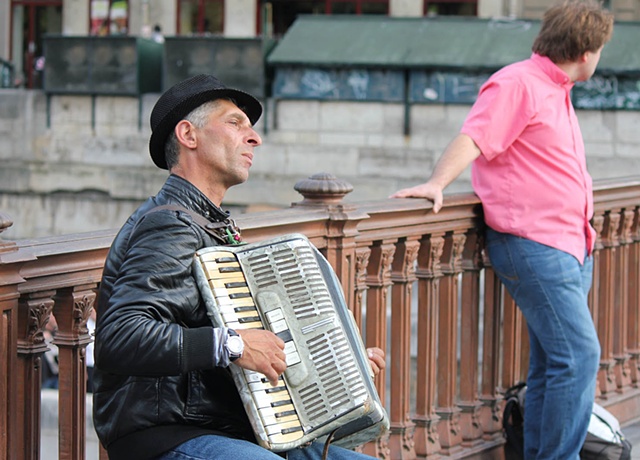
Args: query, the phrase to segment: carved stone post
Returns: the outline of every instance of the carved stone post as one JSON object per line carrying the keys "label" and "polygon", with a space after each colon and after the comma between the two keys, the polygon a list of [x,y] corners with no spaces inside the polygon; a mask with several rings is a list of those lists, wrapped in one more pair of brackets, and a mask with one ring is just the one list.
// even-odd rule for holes
{"label": "carved stone post", "polygon": [[460,409],[456,404],[456,390],[458,373],[457,352],[458,306],[458,274],[462,272],[461,262],[463,250],[466,238],[464,234],[453,233],[445,235],[445,243],[442,260],[442,268],[443,276],[440,282],[439,326],[437,368],[438,379],[437,394],[437,412],[441,419],[438,427],[442,452],[451,455],[461,450],[462,433],[460,427]]}
{"label": "carved stone post", "polygon": [[17,374],[20,381],[19,390],[19,400],[23,405],[16,415],[18,431],[18,437],[21,441],[20,453],[26,459],[34,459],[40,457],[40,444],[41,430],[40,426],[41,412],[41,386],[43,354],[48,350],[48,345],[45,341],[44,331],[52,313],[54,291],[41,291],[31,294],[24,294],[20,299],[18,321],[20,333],[18,340],[18,358]]}
{"label": "carved stone post", "polygon": [[503,360],[504,364],[502,376],[502,386],[505,390],[512,385],[520,381],[526,380],[526,361],[523,363],[523,348],[528,349],[528,336],[526,330],[524,317],[513,299],[508,292],[504,288],[503,293],[503,317],[504,327],[503,340],[504,344],[503,353]]}
{"label": "carved stone post", "polygon": [[[599,322],[600,310],[600,286],[599,277],[601,270],[601,254],[604,248],[602,241],[602,234],[604,226],[604,215],[596,214],[593,218],[592,223],[596,233],[596,237],[593,254],[593,282],[588,297],[589,306],[596,330],[600,339],[599,329],[600,330]],[[598,384],[596,390],[597,397],[602,393],[600,384],[602,380],[606,378],[605,369],[603,366],[603,355],[601,351],[600,366],[598,373]]]}
{"label": "carved stone post", "polygon": [[633,210],[625,210],[620,213],[621,220],[618,239],[619,245],[617,253],[615,270],[617,283],[613,287],[615,300],[613,306],[613,330],[617,332],[613,334],[613,357],[615,361],[614,372],[616,383],[617,392],[622,393],[629,389],[631,382],[631,378],[629,366],[630,355],[627,349],[629,319],[629,271],[630,251],[632,240],[631,232],[634,216]]}
{"label": "carved stone post", "polygon": [[[377,346],[386,351],[387,325],[387,302],[391,283],[390,270],[396,246],[387,242],[376,242],[372,247],[368,269],[367,282],[369,287],[367,295],[366,346]],[[375,380],[382,400],[384,400],[385,390],[386,370],[382,370]]]}
{"label": "carved stone post", "polygon": [[[390,270],[396,248],[392,242],[384,241],[378,241],[372,245],[366,280],[368,286],[365,330],[366,334],[366,347],[376,346],[386,351],[387,347],[387,306],[389,291],[391,284]],[[375,451],[366,448],[365,453],[380,458],[389,458],[389,449],[386,437],[382,437],[377,443]],[[384,368],[374,379],[379,394],[382,401],[386,401],[385,394],[386,371]]]}
{"label": "carved stone post", "polygon": [[631,382],[632,386],[637,388],[640,383],[639,367],[640,365],[640,207],[636,207],[634,211],[633,225],[631,231],[631,239],[629,255],[629,292],[628,343],[630,358],[629,364],[631,376]]}
{"label": "carved stone post", "polygon": [[482,364],[482,372],[480,398],[482,405],[480,416],[484,437],[489,439],[502,438],[502,419],[501,406],[502,396],[498,394],[496,390],[500,385],[500,357],[502,348],[501,341],[501,327],[502,321],[501,308],[503,287],[492,267],[485,251],[483,255],[483,263],[485,267],[484,294],[483,341]]}
{"label": "carved stone post", "polygon": [[60,289],[54,298],[54,313],[59,327],[54,343],[59,347],[59,437],[60,441],[59,450],[59,460],[73,460],[85,458],[86,430],[86,405],[85,401],[86,387],[86,345],[91,341],[86,324],[94,304],[96,295],[94,290],[96,286],[92,284],[70,288]]}
{"label": "carved stone post", "polygon": [[356,271],[355,238],[357,234],[357,224],[368,215],[357,211],[355,207],[342,202],[344,197],[353,190],[353,186],[347,182],[327,173],[319,173],[296,183],[294,189],[303,195],[304,199],[300,202],[291,204],[295,207],[304,207],[325,208],[329,214],[327,233],[327,244],[324,255],[333,268],[341,282],[347,304],[352,311],[355,309],[355,285]]}
{"label": "carved stone post", "polygon": [[[15,258],[20,258],[17,245],[13,242],[5,241],[0,238],[0,377],[0,457],[4,460],[16,460],[20,446],[21,448],[15,417],[19,409],[19,401],[17,392],[19,387],[15,370],[17,366],[18,306],[19,293],[17,286],[25,281],[16,269],[18,264],[9,265],[8,262],[15,262]],[[14,223],[9,216],[0,211],[0,234]]]}
{"label": "carved stone post", "polygon": [[463,445],[468,447],[473,446],[482,442],[482,428],[480,418],[480,412],[481,404],[478,398],[478,358],[480,329],[479,325],[480,317],[480,295],[479,278],[481,259],[479,236],[477,228],[468,231],[462,261],[463,274],[462,279],[461,316],[460,321],[461,327],[460,348],[460,399],[459,406],[462,412],[460,421],[462,433]]}
{"label": "carved stone post", "polygon": [[619,210],[613,209],[604,215],[604,224],[602,232],[602,242],[604,247],[600,252],[600,269],[598,274],[600,289],[598,303],[598,308],[597,330],[602,352],[600,364],[599,380],[600,396],[605,399],[610,398],[616,389],[616,385],[614,369],[615,363],[613,356],[613,315],[615,296],[613,287],[615,283],[614,269],[616,253],[619,245],[617,233],[620,222]]}
{"label": "carved stone post", "polygon": [[[327,223],[325,256],[335,271],[341,282],[345,299],[362,333],[362,324],[363,295],[367,288],[366,277],[370,251],[368,247],[356,248],[357,225],[363,219],[369,217],[354,206],[343,203],[343,198],[354,189],[352,185],[327,173],[319,173],[298,182],[293,187],[305,198],[300,202],[291,204],[295,207],[325,208],[329,216]],[[380,458],[389,458],[389,451],[385,436],[379,440],[360,447],[357,449]],[[370,338],[367,332],[367,345],[385,347],[385,342],[380,343],[380,337]],[[377,381],[377,388],[384,403],[384,385]],[[367,326],[380,323],[374,314]],[[384,340],[387,335],[380,335]]]}
{"label": "carved stone post", "polygon": [[364,306],[363,301],[365,293],[368,288],[366,281],[367,269],[371,252],[369,247],[356,248],[356,268],[354,294],[354,305],[353,309],[354,317],[361,330],[363,324],[362,315]]}
{"label": "carved stone post", "polygon": [[416,455],[414,446],[413,435],[415,426],[410,417],[411,380],[411,312],[413,284],[416,280],[414,264],[417,258],[420,242],[415,240],[407,240],[398,244],[395,253],[392,265],[391,278],[393,282],[392,293],[391,318],[391,364],[390,373],[391,377],[390,402],[391,433],[389,442],[394,459],[415,459]]}
{"label": "carved stone post", "polygon": [[439,458],[438,454],[441,449],[438,427],[440,419],[435,410],[437,381],[436,368],[438,332],[438,321],[439,289],[442,272],[440,262],[444,246],[444,239],[442,234],[427,235],[422,241],[418,255],[418,266],[416,273],[418,280],[418,340],[416,392],[416,413],[414,420],[416,426],[414,439],[416,454],[422,458]]}
{"label": "carved stone post", "polygon": [[324,207],[341,204],[344,197],[353,190],[353,186],[346,181],[336,178],[333,174],[323,172],[315,174],[306,179],[299,181],[294,185],[294,189],[305,198],[300,202],[292,203],[292,206],[317,206]]}

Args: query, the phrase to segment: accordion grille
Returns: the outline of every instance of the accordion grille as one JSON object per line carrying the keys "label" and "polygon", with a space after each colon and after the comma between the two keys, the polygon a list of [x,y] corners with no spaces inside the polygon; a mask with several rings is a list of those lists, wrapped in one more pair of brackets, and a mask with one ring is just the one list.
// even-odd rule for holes
{"label": "accordion grille", "polygon": [[262,289],[272,285],[281,283],[287,294],[291,308],[298,320],[302,320],[328,314],[333,314],[334,310],[333,303],[312,250],[308,247],[295,247],[276,250],[269,254],[259,254],[248,258],[250,275],[257,286]]}
{"label": "accordion grille", "polygon": [[[358,367],[348,341],[340,327],[334,327],[315,334],[306,341],[310,359],[316,368],[319,378],[312,383],[296,390],[303,405],[306,421],[312,426],[318,426],[334,418],[336,413],[342,413],[357,405],[367,397],[367,390],[360,376]],[[261,290],[276,284],[285,290],[290,309],[299,323],[304,324],[319,318],[335,316],[335,306],[312,248],[308,246],[287,246],[276,248],[269,252],[251,254],[243,264],[254,284]]]}
{"label": "accordion grille", "polygon": [[307,342],[312,360],[317,367],[320,378],[318,382],[299,389],[300,396],[310,421],[317,423],[324,422],[328,415],[341,412],[346,407],[350,406],[361,397],[366,396],[367,391],[358,374],[358,368],[349,350],[348,342],[339,328],[334,328],[327,333],[315,336]]}

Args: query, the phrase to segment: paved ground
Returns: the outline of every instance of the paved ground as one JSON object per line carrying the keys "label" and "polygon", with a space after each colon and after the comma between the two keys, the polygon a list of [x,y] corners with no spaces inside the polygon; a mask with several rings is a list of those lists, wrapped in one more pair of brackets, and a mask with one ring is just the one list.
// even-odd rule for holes
{"label": "paved ground", "polygon": [[632,452],[631,460],[640,460],[640,421],[633,424],[624,426],[622,428],[623,433],[632,445]]}
{"label": "paved ground", "polygon": [[[42,397],[42,428],[41,451],[41,460],[58,460],[57,403],[57,390],[43,390]],[[640,460],[640,421],[623,426],[621,430],[633,446],[631,460]],[[87,433],[86,460],[98,460],[98,452],[99,446],[90,415],[87,418]],[[86,405],[88,414],[91,414],[92,403],[91,397],[87,397]]]}
{"label": "paved ground", "polygon": [[[58,394],[57,390],[42,390],[41,419],[41,460],[58,460]],[[98,460],[99,445],[90,414],[92,410],[92,400],[91,396],[87,396],[86,405],[88,417],[87,418],[86,435],[87,439],[86,446],[86,460]]]}

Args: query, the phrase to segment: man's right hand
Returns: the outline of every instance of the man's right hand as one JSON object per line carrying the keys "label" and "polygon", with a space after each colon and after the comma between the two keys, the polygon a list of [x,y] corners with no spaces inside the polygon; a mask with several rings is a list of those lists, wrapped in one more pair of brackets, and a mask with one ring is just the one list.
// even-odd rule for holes
{"label": "man's right hand", "polygon": [[232,363],[243,368],[261,373],[269,380],[272,386],[276,386],[279,376],[283,373],[286,368],[286,356],[284,352],[284,341],[270,331],[259,329],[235,329],[243,340],[244,344],[243,356]]}

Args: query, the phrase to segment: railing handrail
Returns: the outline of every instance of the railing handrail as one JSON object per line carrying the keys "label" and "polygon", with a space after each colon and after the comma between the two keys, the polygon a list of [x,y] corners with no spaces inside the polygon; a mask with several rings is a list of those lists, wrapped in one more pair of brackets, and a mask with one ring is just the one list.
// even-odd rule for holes
{"label": "railing handrail", "polygon": [[[342,199],[350,189],[346,183],[327,184],[335,178],[322,174],[298,187],[305,198],[288,209],[239,215],[236,219],[248,243],[288,233],[304,233],[325,255],[340,277],[348,304],[368,344],[387,349],[388,368],[375,381],[393,423],[389,435],[363,449],[382,458],[419,458],[436,453],[444,458],[502,458],[501,392],[526,376],[527,349],[525,321],[496,278],[482,252],[483,225],[481,203],[473,193],[446,195],[443,210],[434,215],[430,201],[413,199],[382,200],[353,203]],[[42,331],[52,313],[60,326],[55,342],[60,350],[60,458],[77,460],[85,457],[85,347],[91,340],[85,324],[94,304],[104,260],[117,229],[6,242],[0,238],[0,305],[3,313],[0,328],[0,376],[0,413],[13,414],[0,419],[0,458],[39,459],[40,377],[41,358],[47,348]],[[640,289],[635,281],[640,275],[640,176],[594,182],[595,212],[593,222],[598,234],[593,273],[598,280],[590,295],[590,305],[603,348],[597,398],[623,422],[640,417],[635,409],[640,403],[638,364],[640,360]],[[10,218],[0,211],[0,233],[10,225]]]}

